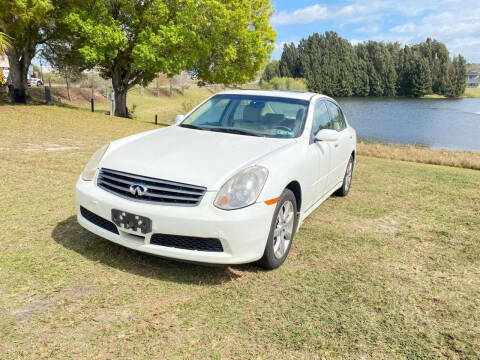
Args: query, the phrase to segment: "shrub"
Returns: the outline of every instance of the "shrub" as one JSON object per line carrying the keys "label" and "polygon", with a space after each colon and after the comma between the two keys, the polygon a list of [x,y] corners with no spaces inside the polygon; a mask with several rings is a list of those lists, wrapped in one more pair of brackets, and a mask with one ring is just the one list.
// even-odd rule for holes
{"label": "shrub", "polygon": [[302,78],[275,77],[268,81],[262,81],[261,85],[262,89],[273,90],[288,90],[303,91],[307,91],[307,87],[304,79]]}

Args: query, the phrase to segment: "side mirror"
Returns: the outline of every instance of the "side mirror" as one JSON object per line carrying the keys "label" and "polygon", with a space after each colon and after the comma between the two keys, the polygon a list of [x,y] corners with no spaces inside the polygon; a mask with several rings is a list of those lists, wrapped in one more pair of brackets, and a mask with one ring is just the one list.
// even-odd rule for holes
{"label": "side mirror", "polygon": [[175,120],[175,124],[178,124],[182,122],[185,118],[185,116],[183,115],[176,115]]}
{"label": "side mirror", "polygon": [[319,131],[315,137],[315,141],[319,141],[334,142],[339,140],[339,134],[337,131],[330,129],[323,129]]}

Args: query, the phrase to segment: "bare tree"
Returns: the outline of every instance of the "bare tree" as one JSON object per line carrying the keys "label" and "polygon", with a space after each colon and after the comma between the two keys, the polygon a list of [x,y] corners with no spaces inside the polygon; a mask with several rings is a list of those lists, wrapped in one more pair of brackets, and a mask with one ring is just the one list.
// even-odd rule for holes
{"label": "bare tree", "polygon": [[190,78],[188,72],[184,71],[177,75],[176,75],[170,78],[170,96],[173,96],[173,88],[180,88],[181,90],[182,96],[184,96],[184,90],[190,86],[189,80]]}

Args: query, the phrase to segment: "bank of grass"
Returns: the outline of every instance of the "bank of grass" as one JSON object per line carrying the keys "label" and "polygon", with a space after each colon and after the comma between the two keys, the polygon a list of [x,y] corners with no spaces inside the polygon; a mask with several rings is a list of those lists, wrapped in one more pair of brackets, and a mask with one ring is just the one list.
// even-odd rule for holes
{"label": "bank of grass", "polygon": [[461,151],[451,151],[435,149],[431,149],[414,145],[402,146],[385,143],[364,141],[360,140],[357,146],[357,152],[361,155],[380,158],[400,160],[428,164],[441,165],[480,170],[480,153]]}
{"label": "bank of grass", "polygon": [[0,111],[0,207],[2,229],[0,240],[0,349],[1,359],[108,358],[139,359],[143,358],[294,359],[478,359],[480,355],[480,272],[480,171],[359,156],[351,192],[347,198],[331,198],[309,217],[297,235],[288,261],[277,271],[265,272],[252,265],[223,268],[211,268],[168,261],[122,248],[83,230],[76,222],[73,189],[75,181],[91,154],[99,147],[115,138],[155,128],[153,124],[139,120],[120,119],[76,109],[39,106],[19,107],[1,106]]}
{"label": "bank of grass", "polygon": [[[480,98],[480,87],[478,88],[466,88],[463,95],[459,96],[462,98]],[[444,99],[448,98],[443,95],[433,94],[429,94],[424,96],[421,98],[436,99]]]}
{"label": "bank of grass", "polygon": [[465,91],[464,95],[465,97],[476,98],[480,98],[480,87],[476,87],[478,88],[466,88]]}

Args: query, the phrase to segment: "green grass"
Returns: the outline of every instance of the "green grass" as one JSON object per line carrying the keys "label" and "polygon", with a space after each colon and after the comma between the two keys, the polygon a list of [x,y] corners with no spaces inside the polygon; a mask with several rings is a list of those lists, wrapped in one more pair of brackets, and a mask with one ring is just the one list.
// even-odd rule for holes
{"label": "green grass", "polygon": [[38,106],[0,106],[0,206],[2,230],[0,240],[0,349],[1,359],[104,358],[130,359],[161,358],[353,359],[478,359],[480,355],[480,171],[359,156],[351,194],[346,198],[331,198],[310,216],[296,237],[288,260],[278,271],[264,272],[252,264],[218,269],[169,261],[128,250],[100,238],[82,229],[75,220],[74,184],[85,163],[95,150],[112,139],[154,128],[148,121],[148,105],[138,100],[138,111],[146,121],[112,118],[103,114],[67,108]]}

